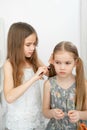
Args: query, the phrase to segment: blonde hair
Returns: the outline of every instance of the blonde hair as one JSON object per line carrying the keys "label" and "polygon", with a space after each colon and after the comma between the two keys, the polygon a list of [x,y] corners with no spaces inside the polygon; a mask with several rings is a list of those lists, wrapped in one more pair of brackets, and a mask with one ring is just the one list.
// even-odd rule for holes
{"label": "blonde hair", "polygon": [[[34,28],[30,25],[26,23],[21,22],[17,22],[17,23],[12,24],[10,28],[8,33],[7,44],[7,59],[9,59],[12,65],[13,69],[13,74],[14,86],[16,87],[21,84],[23,75],[23,66],[25,61],[24,48],[24,42],[25,38],[31,35],[31,34],[35,34],[36,36],[36,46],[38,43],[38,37],[36,32]],[[31,58],[27,58],[27,60],[26,58],[27,62],[31,63],[34,71],[35,72],[37,71],[39,63],[38,65],[38,59],[36,49],[35,50]]]}
{"label": "blonde hair", "polygon": [[[84,72],[83,63],[80,57],[79,56],[78,51],[75,45],[72,43],[68,41],[63,41],[59,43],[55,46],[55,47],[53,51],[53,58],[54,60],[55,53],[59,51],[64,51],[71,52],[73,55],[74,61],[75,59],[77,64],[76,65],[76,94],[75,101],[76,109],[79,110],[84,110],[86,106],[85,107],[86,103],[86,92],[85,79]],[[53,65],[51,63],[49,73],[49,77],[51,77],[55,75],[56,75],[56,73]]]}

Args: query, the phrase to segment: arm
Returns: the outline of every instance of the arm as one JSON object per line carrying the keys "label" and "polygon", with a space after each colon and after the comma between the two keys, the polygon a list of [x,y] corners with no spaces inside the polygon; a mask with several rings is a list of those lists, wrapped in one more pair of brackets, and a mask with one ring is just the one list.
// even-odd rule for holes
{"label": "arm", "polygon": [[50,119],[50,118],[61,119],[64,117],[64,113],[62,112],[63,111],[57,108],[53,109],[50,108],[50,84],[48,80],[47,80],[44,85],[44,89],[43,100],[43,112],[44,116]]}
{"label": "arm", "polygon": [[50,85],[48,81],[47,80],[44,84],[43,98],[43,112],[44,116],[48,118],[52,118],[52,110],[50,108]]}
{"label": "arm", "polygon": [[44,75],[38,75],[42,72],[44,72],[44,68],[42,67],[40,67],[33,77],[24,83],[19,86],[15,87],[14,85],[12,71],[13,71],[12,68],[11,63],[8,61],[7,60],[4,66],[4,94],[6,99],[8,103],[11,103],[17,99],[22,95],[23,95],[26,90],[36,81],[42,77]]}

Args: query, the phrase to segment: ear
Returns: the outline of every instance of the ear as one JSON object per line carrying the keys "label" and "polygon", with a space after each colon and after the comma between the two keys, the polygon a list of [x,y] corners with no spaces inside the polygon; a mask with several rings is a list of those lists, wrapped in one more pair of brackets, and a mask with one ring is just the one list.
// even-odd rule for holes
{"label": "ear", "polygon": [[50,63],[48,64],[53,64],[53,54],[51,54],[51,55],[48,62]]}
{"label": "ear", "polygon": [[76,58],[74,65],[75,68],[77,64],[77,60]]}

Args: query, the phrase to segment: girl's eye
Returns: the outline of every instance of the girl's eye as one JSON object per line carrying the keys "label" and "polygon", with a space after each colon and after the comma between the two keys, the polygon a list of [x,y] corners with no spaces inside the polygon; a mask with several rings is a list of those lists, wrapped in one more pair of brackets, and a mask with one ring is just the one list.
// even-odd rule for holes
{"label": "girl's eye", "polygon": [[70,62],[66,62],[67,65],[72,63]]}
{"label": "girl's eye", "polygon": [[30,43],[25,43],[25,46],[30,46],[32,44]]}
{"label": "girl's eye", "polygon": [[37,43],[32,44],[35,46],[37,46]]}
{"label": "girl's eye", "polygon": [[29,44],[25,45],[28,47],[31,45]]}
{"label": "girl's eye", "polygon": [[61,62],[55,61],[56,64],[61,64]]}
{"label": "girl's eye", "polygon": [[[54,62],[57,64],[61,64],[61,62],[57,61]],[[64,64],[68,65],[72,63],[71,62],[67,62]]]}

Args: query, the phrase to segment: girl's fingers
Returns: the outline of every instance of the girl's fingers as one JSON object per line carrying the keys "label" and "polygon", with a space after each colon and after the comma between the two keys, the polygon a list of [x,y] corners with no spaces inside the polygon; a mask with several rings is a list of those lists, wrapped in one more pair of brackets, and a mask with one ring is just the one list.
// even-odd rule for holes
{"label": "girl's fingers", "polygon": [[75,112],[75,110],[72,110],[68,112],[68,116],[73,116]]}

